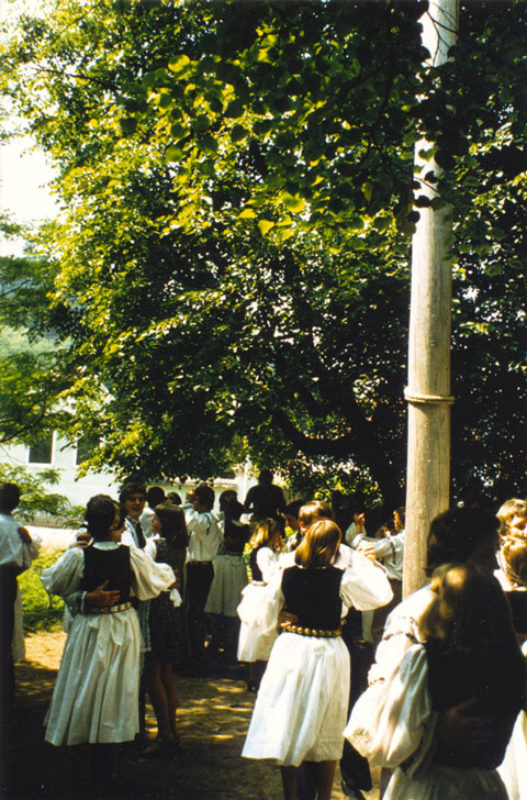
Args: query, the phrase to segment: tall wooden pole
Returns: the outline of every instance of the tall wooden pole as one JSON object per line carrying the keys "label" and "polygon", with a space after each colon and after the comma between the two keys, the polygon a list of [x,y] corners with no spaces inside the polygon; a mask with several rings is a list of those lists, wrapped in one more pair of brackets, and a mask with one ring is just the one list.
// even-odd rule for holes
{"label": "tall wooden pole", "polygon": [[[450,406],[453,400],[450,394],[451,275],[448,259],[449,209],[445,207],[435,210],[430,207],[418,208],[420,216],[413,239],[408,370],[408,385],[404,393],[408,404],[408,443],[405,552],[403,590],[405,595],[421,587],[426,581],[426,540],[431,519],[449,506],[450,460]],[[420,20],[423,26],[422,40],[430,55],[430,66],[435,67],[448,60],[448,50],[456,42],[459,10],[458,0],[430,0],[429,9]],[[433,143],[421,140],[416,147],[415,165],[422,168],[417,177],[422,180],[432,170],[437,177],[441,171],[433,158],[426,161],[419,155],[420,151],[430,151]],[[431,200],[436,196],[435,184],[424,181],[421,192]]]}

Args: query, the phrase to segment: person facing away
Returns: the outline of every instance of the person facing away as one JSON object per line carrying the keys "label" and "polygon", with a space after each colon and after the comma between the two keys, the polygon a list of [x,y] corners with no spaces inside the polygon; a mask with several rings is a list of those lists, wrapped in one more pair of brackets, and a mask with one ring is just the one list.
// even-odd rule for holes
{"label": "person facing away", "polygon": [[[386,800],[440,800],[444,798],[506,800],[507,792],[496,770],[503,758],[518,712],[527,702],[526,665],[514,633],[510,612],[504,595],[498,583],[491,575],[471,564],[445,564],[434,572],[430,586],[430,601],[418,621],[420,640],[409,648],[401,663],[385,682],[372,685],[359,700],[351,716],[346,732],[358,749],[374,763],[396,768],[385,793]],[[449,725],[448,713],[461,707],[471,714],[471,730],[469,738]]]}
{"label": "person facing away", "polygon": [[[497,566],[497,557],[499,520],[493,513],[476,508],[454,508],[441,513],[432,520],[427,541],[427,571],[429,575],[438,567],[446,563],[470,564],[491,576]],[[370,670],[368,678],[370,684],[388,679],[400,665],[407,651],[417,642],[422,642],[420,620],[433,596],[430,583],[408,596],[388,615],[382,638],[376,649],[374,662]],[[450,709],[443,727],[446,732],[449,723],[452,736],[471,738],[472,719],[465,707]],[[387,779],[386,775],[381,778],[381,794]]]}
{"label": "person facing away", "polygon": [[258,480],[258,484],[250,488],[247,494],[244,505],[244,509],[246,513],[252,513],[251,520],[256,521],[268,518],[276,518],[285,512],[286,504],[282,489],[277,485],[273,484],[273,473],[268,468],[261,471]]}

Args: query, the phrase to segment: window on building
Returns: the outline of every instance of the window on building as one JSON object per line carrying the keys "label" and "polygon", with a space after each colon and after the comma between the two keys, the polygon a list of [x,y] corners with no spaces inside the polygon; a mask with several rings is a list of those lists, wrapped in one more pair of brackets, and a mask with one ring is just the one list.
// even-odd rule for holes
{"label": "window on building", "polygon": [[53,434],[49,434],[30,445],[29,449],[28,458],[28,463],[48,464],[52,464],[53,454]]}

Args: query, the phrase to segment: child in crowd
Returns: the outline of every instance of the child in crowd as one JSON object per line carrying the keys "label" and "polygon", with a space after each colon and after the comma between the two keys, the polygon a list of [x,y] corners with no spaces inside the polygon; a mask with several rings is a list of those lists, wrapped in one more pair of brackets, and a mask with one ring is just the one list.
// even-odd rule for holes
{"label": "child in crowd", "polygon": [[239,521],[244,507],[237,501],[235,492],[230,492],[230,498],[226,497],[221,505],[223,517],[224,536],[217,555],[213,560],[214,576],[205,607],[205,612],[212,615],[212,639],[210,648],[217,653],[221,650],[226,660],[235,660],[239,631],[239,621],[237,611],[242,593],[248,582],[247,567],[243,555],[244,549],[250,535],[250,526]]}
{"label": "child in crowd", "polygon": [[288,552],[295,550],[300,543],[303,535],[301,531],[299,516],[300,509],[304,504],[304,500],[297,499],[287,504],[284,513],[286,532],[287,533],[288,528],[291,533],[287,535],[284,549]]}
{"label": "child in crowd", "polygon": [[[86,513],[87,530],[93,543],[86,547],[71,548],[51,567],[43,571],[41,578],[47,592],[65,597],[81,592],[83,597],[82,613],[77,613],[71,623],[46,721],[45,740],[54,745],[76,745],[86,743],[98,746],[93,755],[99,758],[93,774],[107,787],[118,777],[119,743],[133,740],[139,729],[138,699],[141,639],[137,615],[131,602],[133,596],[146,601],[174,585],[175,575],[167,564],[157,564],[140,549],[119,544],[125,519],[119,507],[109,496],[97,495],[89,501]],[[90,593],[105,585],[111,604],[103,608],[89,607]]]}
{"label": "child in crowd", "polygon": [[257,523],[249,543],[252,549],[250,555],[251,583],[242,591],[242,600],[237,610],[241,621],[238,644],[237,661],[249,663],[249,674],[248,691],[257,691],[257,690],[274,642],[277,636],[277,627],[274,620],[269,621],[265,599],[267,585],[279,571],[279,562],[278,557],[282,547],[282,527],[279,521],[270,518]]}
{"label": "child in crowd", "polygon": [[171,592],[165,591],[151,601],[149,620],[151,649],[146,655],[145,663],[146,685],[156,716],[158,728],[158,738],[143,751],[146,756],[176,755],[180,742],[176,729],[176,715],[178,704],[178,695],[174,671],[174,665],[180,665],[186,660],[187,648],[184,613],[180,598],[184,595],[184,568],[188,543],[188,536],[183,510],[167,501],[155,506],[151,527],[156,539],[156,561],[170,565],[174,573],[179,594],[177,608],[171,598]]}
{"label": "child in crowd", "polygon": [[296,800],[298,796],[299,768],[303,762],[314,762],[315,781],[319,800],[329,800],[337,761],[342,754],[343,740],[342,732],[348,704],[350,667],[348,651],[341,638],[340,631],[343,604],[361,609],[371,607],[372,597],[370,590],[351,569],[342,570],[334,566],[341,539],[340,529],[330,520],[321,519],[308,527],[303,541],[296,550],[294,566],[284,570],[265,595],[277,623],[281,608],[286,612],[283,631],[274,644],[266,671],[261,683],[242,755],[249,758],[274,758],[281,766],[285,800]]}
{"label": "child in crowd", "polygon": [[[372,684],[355,705],[345,732],[355,747],[374,764],[395,768],[383,800],[443,800],[454,796],[460,800],[506,800],[507,793],[495,768],[501,763],[518,711],[526,705],[526,666],[515,636],[507,603],[495,579],[470,565],[448,564],[435,571],[430,587],[431,600],[418,622],[421,643],[414,643],[407,651],[402,661],[386,679]],[[481,727],[475,727],[469,739],[458,736],[454,721],[462,706],[475,721],[481,720]]]}

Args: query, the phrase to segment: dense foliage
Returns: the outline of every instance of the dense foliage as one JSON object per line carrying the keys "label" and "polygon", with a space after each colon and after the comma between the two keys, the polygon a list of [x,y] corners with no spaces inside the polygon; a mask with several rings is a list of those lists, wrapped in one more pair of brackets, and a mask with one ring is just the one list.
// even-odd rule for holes
{"label": "dense foliage", "polygon": [[453,353],[453,475],[458,486],[473,474],[520,492],[525,462],[525,364],[521,341],[525,318],[526,74],[527,8],[519,2],[462,4],[459,42],[450,63],[435,71],[426,70],[418,20],[427,3],[387,2],[130,2],[50,0],[43,18],[24,18],[4,57],[4,85],[30,128],[59,168],[56,189],[63,202],[63,215],[42,233],[40,244],[50,290],[46,323],[69,344],[63,362],[75,376],[70,394],[78,409],[70,435],[91,433],[103,441],[96,458],[148,476],[214,475],[246,457],[280,466],[298,484],[317,480],[345,488],[376,487],[389,505],[400,501],[405,461],[405,382],[409,253],[418,208],[428,201],[419,193],[422,182],[437,181],[431,171],[413,175],[413,145],[426,135],[445,171],[437,204],[450,202],[453,215],[452,261],[455,281]]}
{"label": "dense foliage", "polygon": [[59,596],[50,596],[44,588],[40,578],[42,571],[46,568],[53,565],[61,554],[59,551],[43,550],[27,571],[23,572],[17,579],[22,597],[24,632],[34,632],[48,630],[62,630],[62,624],[64,613],[64,601]]}

